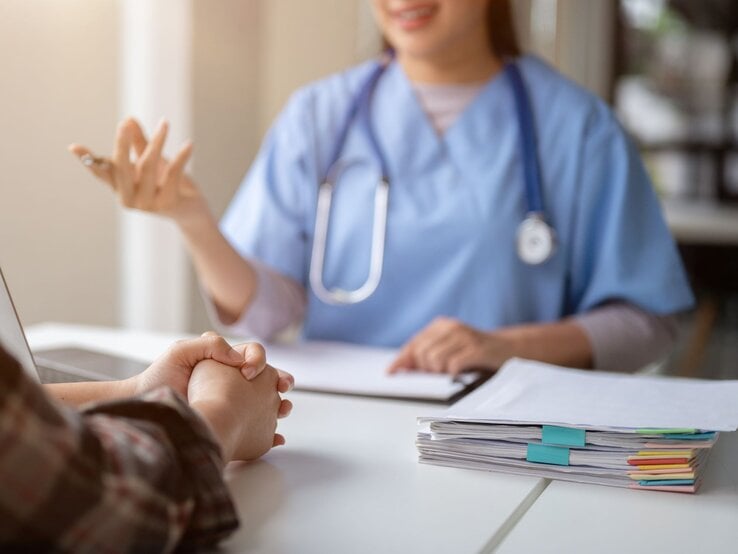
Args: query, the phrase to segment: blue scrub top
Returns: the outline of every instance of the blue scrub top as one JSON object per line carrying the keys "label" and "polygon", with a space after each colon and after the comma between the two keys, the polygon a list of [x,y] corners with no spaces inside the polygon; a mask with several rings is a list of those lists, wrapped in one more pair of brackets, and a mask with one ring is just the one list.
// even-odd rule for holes
{"label": "blue scrub top", "polygon": [[[521,263],[516,251],[516,231],[526,212],[519,130],[511,86],[502,72],[495,76],[441,138],[435,133],[399,63],[392,62],[380,79],[371,100],[370,119],[389,173],[390,189],[384,268],[380,285],[371,297],[356,305],[339,306],[323,304],[310,290],[308,279],[318,189],[353,98],[369,76],[376,62],[369,62],[306,87],[295,94],[270,131],[259,154],[220,224],[224,235],[243,256],[256,258],[308,288],[308,307],[303,333],[308,338],[398,347],[438,316],[451,316],[484,331],[525,322],[552,322],[614,300],[626,301],[659,315],[691,308],[694,301],[673,240],[662,218],[660,207],[636,149],[605,104],[535,57],[525,56],[517,61],[529,92],[537,137],[547,218],[557,233],[559,247],[552,258],[539,267]],[[352,290],[362,285],[368,275],[375,189],[381,172],[360,119],[351,126],[341,157],[351,164],[334,191],[324,271],[324,285]]]}

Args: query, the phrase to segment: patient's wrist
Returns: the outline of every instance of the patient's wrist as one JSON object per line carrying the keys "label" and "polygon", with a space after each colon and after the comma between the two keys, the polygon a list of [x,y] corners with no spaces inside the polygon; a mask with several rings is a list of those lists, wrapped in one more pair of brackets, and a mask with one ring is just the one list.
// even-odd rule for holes
{"label": "patient's wrist", "polygon": [[221,449],[223,459],[226,463],[232,460],[235,450],[236,436],[233,419],[224,407],[222,402],[212,401],[195,401],[190,404],[191,408],[204,420],[214,436]]}

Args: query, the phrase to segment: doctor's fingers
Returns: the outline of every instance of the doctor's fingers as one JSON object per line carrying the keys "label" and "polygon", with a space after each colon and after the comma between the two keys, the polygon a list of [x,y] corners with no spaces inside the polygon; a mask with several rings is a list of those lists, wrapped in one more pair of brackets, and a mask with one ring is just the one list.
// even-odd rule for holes
{"label": "doctor's fingers", "polygon": [[[79,144],[70,144],[68,150],[80,160],[90,172],[98,178],[108,184],[112,188],[114,187],[113,176],[113,164],[108,160],[95,156],[91,150]],[[94,163],[85,163],[85,159],[90,159]]]}
{"label": "doctor's fingers", "polygon": [[476,368],[487,367],[483,358],[478,349],[472,346],[467,346],[467,347],[457,351],[451,355],[447,361],[447,372],[453,376],[457,376],[465,370]]}
{"label": "doctor's fingers", "polygon": [[159,172],[162,151],[168,131],[168,125],[166,121],[162,120],[157,127],[155,132],[143,153],[137,161],[135,174],[136,180],[136,186],[135,203],[137,208],[145,210],[151,210],[154,206],[154,199],[157,193]]}
{"label": "doctor's fingers", "polygon": [[443,319],[433,322],[412,340],[415,363],[422,369],[434,372],[443,372],[443,359],[448,352],[459,349],[464,343],[469,341],[469,329],[464,325],[452,320]]}
{"label": "doctor's fingers", "polygon": [[175,205],[181,192],[180,187],[184,172],[184,168],[191,156],[193,148],[192,142],[188,141],[180,150],[171,162],[167,165],[162,178],[162,185],[157,189],[156,204],[158,210],[170,208]]}
{"label": "doctor's fingers", "polygon": [[412,337],[402,348],[397,356],[387,369],[386,372],[390,374],[396,373],[403,370],[412,370],[423,369],[418,364],[418,350],[422,344],[426,343],[439,332],[433,322]]}
{"label": "doctor's fingers", "polygon": [[130,160],[131,138],[130,128],[125,121],[120,123],[117,129],[114,151],[112,159],[114,166],[112,174],[113,178],[113,185],[118,195],[120,202],[127,207],[133,207],[134,188],[133,175],[133,168]]}
{"label": "doctor's fingers", "polygon": [[146,137],[142,127],[138,121],[134,118],[130,117],[125,121],[130,130],[133,148],[137,158],[140,158],[143,154],[148,144],[148,140]]}
{"label": "doctor's fingers", "polygon": [[449,371],[449,361],[452,356],[468,347],[469,343],[465,336],[457,334],[446,335],[437,340],[433,341],[430,346],[426,348],[416,356],[416,363],[424,370],[435,373],[443,373]]}
{"label": "doctor's fingers", "polygon": [[393,362],[386,368],[386,373],[390,374],[394,374],[404,370],[412,370],[416,369],[412,351],[413,346],[412,341],[405,344],[402,348]]}

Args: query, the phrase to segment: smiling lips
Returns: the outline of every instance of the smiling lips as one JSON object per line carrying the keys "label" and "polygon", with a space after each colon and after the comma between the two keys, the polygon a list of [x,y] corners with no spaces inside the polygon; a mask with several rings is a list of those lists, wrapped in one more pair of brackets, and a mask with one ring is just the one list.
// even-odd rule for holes
{"label": "smiling lips", "polygon": [[400,9],[390,11],[392,17],[399,26],[404,30],[414,30],[419,29],[427,25],[436,13],[438,9],[436,5],[428,4],[416,5]]}

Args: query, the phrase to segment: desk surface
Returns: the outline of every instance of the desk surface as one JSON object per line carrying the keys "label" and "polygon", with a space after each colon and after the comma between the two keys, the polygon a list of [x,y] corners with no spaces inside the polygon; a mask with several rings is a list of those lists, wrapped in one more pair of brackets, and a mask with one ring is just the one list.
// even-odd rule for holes
{"label": "desk surface", "polygon": [[[275,449],[252,464],[230,464],[226,475],[240,513],[242,528],[223,546],[226,552],[480,552],[497,545],[501,552],[727,552],[738,551],[738,433],[723,434],[710,457],[703,486],[697,495],[638,491],[419,465],[414,445],[416,415],[428,412],[429,405],[398,401],[365,399],[310,393],[290,393],[295,405],[293,415],[280,423],[280,430],[287,436],[287,446]],[[34,348],[72,343],[150,361],[177,337],[62,325],[42,325],[29,329],[29,341]]]}
{"label": "desk surface", "polygon": [[229,468],[228,479],[237,501],[243,526],[225,547],[234,551],[279,552],[425,552],[480,552],[530,494],[534,499],[545,485],[543,480],[442,468],[418,464],[414,444],[416,429],[415,418],[423,407],[395,401],[369,400],[308,393],[292,395],[295,406],[293,415],[280,426],[287,439],[287,447],[275,449],[257,463]]}
{"label": "desk surface", "polygon": [[709,459],[704,483],[697,494],[659,493],[583,485],[558,481],[552,481],[505,540],[499,553],[553,552],[591,552],[620,554],[639,552],[699,553],[738,552],[738,433],[722,433]]}
{"label": "desk surface", "polygon": [[[497,540],[544,488],[547,481],[540,479],[418,465],[414,442],[416,431],[415,417],[436,406],[398,401],[362,399],[322,394],[290,393],[295,406],[293,415],[280,423],[280,431],[286,435],[288,445],[273,450],[259,461],[249,464],[230,464],[226,475],[240,514],[242,527],[224,546],[227,552],[479,552]],[[28,330],[29,343],[36,348],[72,343],[150,361],[178,337],[63,325],[41,325]]]}

